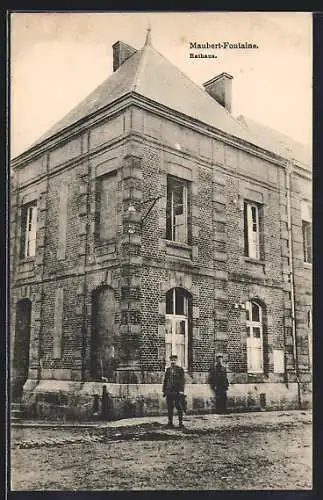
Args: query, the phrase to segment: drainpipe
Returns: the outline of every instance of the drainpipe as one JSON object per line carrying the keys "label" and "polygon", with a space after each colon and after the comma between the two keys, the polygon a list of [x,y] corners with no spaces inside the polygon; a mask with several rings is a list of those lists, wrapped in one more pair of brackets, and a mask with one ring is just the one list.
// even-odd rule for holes
{"label": "drainpipe", "polygon": [[295,371],[297,384],[298,400],[298,404],[300,410],[301,408],[301,394],[300,387],[299,370],[297,352],[296,324],[295,311],[295,285],[294,280],[293,259],[292,236],[291,204],[291,177],[293,169],[293,163],[291,160],[286,167],[286,173],[287,217],[288,240],[289,248],[289,271],[290,281],[291,303],[292,336],[293,344],[293,352]]}
{"label": "drainpipe", "polygon": [[84,216],[85,222],[85,243],[84,266],[83,289],[82,319],[82,325],[81,360],[81,377],[83,384],[86,380],[86,349],[87,351],[86,342],[86,338],[87,312],[87,269],[86,271],[88,256],[88,245],[89,219],[90,191],[91,171],[91,167],[89,154],[90,146],[90,133],[89,130],[84,137],[84,141],[86,145],[86,152],[87,172],[86,181],[81,177],[81,183],[86,184],[86,215]]}

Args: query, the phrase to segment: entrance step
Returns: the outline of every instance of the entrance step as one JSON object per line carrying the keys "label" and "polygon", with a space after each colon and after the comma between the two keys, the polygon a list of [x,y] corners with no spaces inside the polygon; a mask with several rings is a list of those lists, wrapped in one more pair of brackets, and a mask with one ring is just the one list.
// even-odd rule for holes
{"label": "entrance step", "polygon": [[11,405],[11,422],[17,422],[23,419],[24,412],[23,405],[21,402],[12,402]]}

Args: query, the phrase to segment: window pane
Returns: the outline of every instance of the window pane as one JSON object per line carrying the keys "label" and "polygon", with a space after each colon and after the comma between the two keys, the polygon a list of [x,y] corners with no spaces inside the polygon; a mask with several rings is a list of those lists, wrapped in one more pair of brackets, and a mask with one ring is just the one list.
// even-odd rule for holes
{"label": "window pane", "polygon": [[174,215],[179,215],[183,214],[184,208],[184,196],[183,191],[184,187],[183,183],[175,182],[174,181],[173,190]]}
{"label": "window pane", "polygon": [[[245,239],[245,255],[255,259],[260,259],[260,246],[259,215],[259,211],[258,206],[249,203],[245,203],[245,212],[244,216],[245,228],[244,233]],[[247,245],[247,252],[246,250]]]}
{"label": "window pane", "polygon": [[258,220],[257,215],[257,208],[254,206],[251,207],[252,215],[252,228],[254,232],[257,232],[258,230],[257,224]]}
{"label": "window pane", "polygon": [[250,312],[251,304],[248,300],[246,303],[246,320],[249,321],[250,319]]}
{"label": "window pane", "polygon": [[261,337],[261,331],[259,327],[253,327],[253,337],[256,338],[260,339]]}
{"label": "window pane", "polygon": [[37,219],[37,208],[36,203],[31,204],[33,205],[24,206],[22,210],[22,227],[21,252],[21,257],[31,257],[35,256],[36,252],[36,241]]}
{"label": "window pane", "polygon": [[185,349],[183,344],[178,344],[177,347],[178,362],[179,366],[184,367],[185,367]]}
{"label": "window pane", "polygon": [[176,334],[181,335],[185,335],[185,326],[186,324],[184,320],[183,320],[176,323]]}
{"label": "window pane", "polygon": [[260,310],[259,306],[255,303],[253,301],[252,306],[252,321],[257,322],[261,321],[260,320]]}
{"label": "window pane", "polygon": [[181,242],[184,243],[186,242],[186,234],[185,215],[183,214],[175,217],[174,218],[174,237],[175,241]]}
{"label": "window pane", "polygon": [[250,337],[250,327],[247,327],[247,337]]}
{"label": "window pane", "polygon": [[258,348],[254,347],[253,350],[253,369],[257,371],[263,370],[262,369],[262,353],[261,348]]}
{"label": "window pane", "polygon": [[169,291],[168,291],[166,295],[166,314],[174,314],[173,307],[173,295],[174,291],[173,289]]}
{"label": "window pane", "polygon": [[253,369],[253,365],[252,348],[249,346],[247,346],[247,361],[248,371],[252,371]]}
{"label": "window pane", "polygon": [[172,344],[170,343],[166,343],[165,346],[165,355],[166,359],[165,359],[167,366],[169,363],[169,358],[172,353]]}
{"label": "window pane", "polygon": [[168,334],[168,335],[172,333],[172,320],[168,318],[166,320],[166,334]]}
{"label": "window pane", "polygon": [[248,346],[247,349],[248,370],[249,371],[262,371],[262,352],[261,348],[256,347],[252,346]]}
{"label": "window pane", "polygon": [[187,212],[186,189],[186,182],[181,180],[175,179],[168,175],[167,182],[167,195],[166,218],[166,238],[175,241],[186,243],[187,241]]}
{"label": "window pane", "polygon": [[180,315],[185,315],[184,304],[185,299],[183,291],[181,290],[176,289],[175,294],[175,314]]}
{"label": "window pane", "polygon": [[168,180],[167,187],[167,195],[166,216],[166,238],[169,240],[173,240],[172,227],[172,192],[171,187]]}

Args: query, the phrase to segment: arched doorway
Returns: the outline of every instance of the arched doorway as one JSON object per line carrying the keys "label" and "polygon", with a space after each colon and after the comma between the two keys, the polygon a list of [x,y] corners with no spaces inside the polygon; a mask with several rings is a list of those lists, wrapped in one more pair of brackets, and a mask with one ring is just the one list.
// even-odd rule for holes
{"label": "arched doorway", "polygon": [[13,355],[13,374],[12,395],[13,399],[18,399],[22,396],[23,387],[28,377],[29,363],[30,334],[31,330],[31,316],[32,304],[29,299],[22,299],[16,303],[16,314],[15,335]]}
{"label": "arched doorway", "polygon": [[91,358],[91,371],[92,377],[96,380],[105,380],[111,382],[115,381],[116,360],[115,345],[115,311],[116,307],[114,290],[110,287],[104,286],[94,290],[92,297],[92,335]]}
{"label": "arched doorway", "polygon": [[263,309],[257,301],[252,300],[246,302],[246,318],[247,340],[247,364],[249,373],[264,373],[264,353],[263,320]]}

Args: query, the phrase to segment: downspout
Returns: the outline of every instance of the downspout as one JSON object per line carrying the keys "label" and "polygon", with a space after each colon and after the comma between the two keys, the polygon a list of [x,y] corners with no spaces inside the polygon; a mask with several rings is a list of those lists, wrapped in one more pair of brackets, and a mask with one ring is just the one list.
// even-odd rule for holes
{"label": "downspout", "polygon": [[[88,320],[87,315],[87,269],[86,271],[88,256],[88,242],[89,222],[90,200],[90,187],[91,167],[89,154],[90,148],[90,132],[88,131],[83,137],[83,149],[84,147],[84,141],[86,144],[86,162],[87,166],[86,195],[86,214],[84,218],[85,220],[85,244],[84,267],[83,290],[82,319],[82,333],[81,356],[81,375],[82,383],[86,382],[86,364],[87,344],[86,340],[87,328],[86,328]],[[84,183],[84,179],[81,177],[81,183]],[[92,323],[92,317],[91,320]]]}
{"label": "downspout", "polygon": [[296,378],[297,386],[298,400],[298,404],[300,410],[301,408],[301,395],[297,351],[296,325],[295,310],[295,286],[294,279],[293,258],[292,235],[291,205],[291,177],[293,169],[293,163],[291,160],[286,167],[286,179],[287,213],[288,244],[289,248],[289,272],[290,282],[291,304],[292,335],[293,345],[293,354]]}

